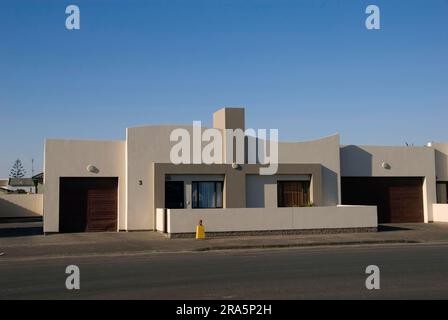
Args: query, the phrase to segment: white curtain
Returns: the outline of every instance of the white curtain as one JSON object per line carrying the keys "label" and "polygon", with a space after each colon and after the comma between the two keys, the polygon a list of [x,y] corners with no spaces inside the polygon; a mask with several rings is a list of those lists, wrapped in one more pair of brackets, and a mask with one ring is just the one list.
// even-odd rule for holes
{"label": "white curtain", "polygon": [[193,187],[192,194],[193,208],[216,208],[222,207],[222,182],[194,182]]}
{"label": "white curtain", "polygon": [[216,207],[215,200],[215,183],[213,182],[200,182],[199,184],[198,182],[199,200],[199,207],[204,208],[212,208]]}

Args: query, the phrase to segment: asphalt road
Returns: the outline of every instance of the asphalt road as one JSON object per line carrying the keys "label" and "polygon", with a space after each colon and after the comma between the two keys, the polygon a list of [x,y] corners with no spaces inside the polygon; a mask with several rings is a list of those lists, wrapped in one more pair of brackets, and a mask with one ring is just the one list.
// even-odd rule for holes
{"label": "asphalt road", "polygon": [[[141,254],[111,257],[89,257],[42,259],[23,261],[0,259],[0,299],[379,299],[448,299],[448,245],[426,245],[406,245],[358,247],[338,247],[210,252],[190,253]],[[65,269],[70,263],[80,267],[81,289],[69,291],[65,287]],[[380,290],[367,290],[365,286],[365,268],[372,264],[379,266],[381,274]]]}

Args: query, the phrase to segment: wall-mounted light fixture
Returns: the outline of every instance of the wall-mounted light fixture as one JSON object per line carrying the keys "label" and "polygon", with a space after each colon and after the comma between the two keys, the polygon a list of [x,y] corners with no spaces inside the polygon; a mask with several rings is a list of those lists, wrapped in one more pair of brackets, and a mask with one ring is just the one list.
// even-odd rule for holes
{"label": "wall-mounted light fixture", "polygon": [[232,168],[235,169],[240,169],[241,167],[238,163],[234,162],[232,164]]}
{"label": "wall-mounted light fixture", "polygon": [[142,180],[138,180],[138,185],[143,185],[143,181]]}
{"label": "wall-mounted light fixture", "polygon": [[391,165],[388,163],[384,161],[382,161],[381,166],[383,169],[389,170],[391,169]]}
{"label": "wall-mounted light fixture", "polygon": [[95,166],[91,164],[89,164],[86,168],[87,171],[91,173],[95,173],[95,174],[99,173],[99,169]]}

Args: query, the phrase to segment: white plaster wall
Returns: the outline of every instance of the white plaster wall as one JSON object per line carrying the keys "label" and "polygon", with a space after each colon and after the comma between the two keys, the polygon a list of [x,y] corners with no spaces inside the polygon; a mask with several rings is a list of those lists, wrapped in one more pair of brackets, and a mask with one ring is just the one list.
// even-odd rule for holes
{"label": "white plaster wall", "polygon": [[[173,130],[179,128],[186,129],[193,136],[193,130],[192,126],[173,125],[171,126],[147,126],[128,128],[126,133],[127,139],[126,147],[127,161],[126,165],[128,184],[127,183],[128,193],[127,206],[128,230],[152,230],[155,226],[155,214],[153,206],[154,201],[153,182],[152,163],[171,163],[170,158],[170,149],[178,142],[170,142],[170,135]],[[138,184],[141,179],[142,185]]]}
{"label": "white plaster wall", "polygon": [[[432,204],[436,202],[435,152],[433,147],[399,147],[377,146],[358,146],[351,145],[341,147],[341,176],[346,177],[424,177],[423,188],[424,221],[428,222],[433,220],[433,208]],[[384,168],[381,164],[384,162],[390,165],[389,169]]]}
{"label": "white plaster wall", "polygon": [[[273,175],[269,176],[253,175],[246,175],[246,207],[251,208],[277,208],[277,183],[280,179],[280,181],[290,180],[301,181],[310,181],[311,177],[308,175]],[[311,187],[309,192],[312,192]],[[312,196],[311,199],[312,202]]]}
{"label": "white plaster wall", "polygon": [[[435,162],[434,149],[430,147],[402,147],[380,146],[358,146],[350,145],[341,147],[341,176],[358,176],[367,177],[371,176],[400,177],[409,176],[418,177],[435,175]],[[391,166],[389,170],[382,167],[382,162],[386,162]]]}
{"label": "white plaster wall", "polygon": [[448,222],[448,204],[433,204],[433,221],[436,222]]}
{"label": "white plaster wall", "polygon": [[[55,140],[51,139],[45,141],[44,164],[44,232],[59,232],[59,177],[118,177],[118,223],[119,229],[126,229],[126,182],[125,159],[125,149],[126,143],[123,141],[100,141],[78,140]],[[91,173],[87,171],[86,167],[91,164],[99,168],[99,173]]]}
{"label": "white plaster wall", "polygon": [[375,206],[333,206],[329,207],[309,207],[279,208],[257,208],[213,209],[168,209],[167,214],[168,233],[190,233],[195,232],[195,228],[199,220],[202,220],[207,232],[254,231],[279,230],[319,229],[326,228],[358,228],[377,227],[377,212]]}
{"label": "white plaster wall", "polygon": [[0,218],[10,218],[42,216],[43,214],[43,194],[6,194],[4,195],[0,195]]}
{"label": "white plaster wall", "polygon": [[322,190],[323,194],[323,204],[327,206],[333,206],[341,203],[340,192],[340,157],[339,153],[340,149],[340,140],[339,133],[331,136],[317,140],[302,142],[279,142],[279,163],[298,163],[321,164],[323,168],[322,173],[322,180],[323,186]]}

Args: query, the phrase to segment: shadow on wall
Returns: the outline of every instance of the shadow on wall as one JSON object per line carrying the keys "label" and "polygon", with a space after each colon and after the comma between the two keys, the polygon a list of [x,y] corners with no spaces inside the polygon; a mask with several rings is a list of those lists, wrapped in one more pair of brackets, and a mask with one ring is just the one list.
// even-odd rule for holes
{"label": "shadow on wall", "polygon": [[40,217],[40,215],[33,211],[18,205],[5,199],[1,198],[0,199],[0,218],[9,218],[30,217]]}
{"label": "shadow on wall", "polygon": [[367,177],[372,176],[373,160],[372,154],[357,146],[353,145],[343,146],[340,150],[341,164],[341,176],[356,176]]}
{"label": "shadow on wall", "polygon": [[444,153],[441,152],[437,150],[435,150],[435,157],[437,173],[437,179],[446,179],[444,178],[448,176],[448,170],[447,166],[448,160],[448,156]]}
{"label": "shadow on wall", "polygon": [[338,190],[338,177],[337,173],[330,169],[322,165],[322,194],[323,198],[322,200],[322,205],[327,206],[332,206],[338,204],[339,202],[337,190]]}

